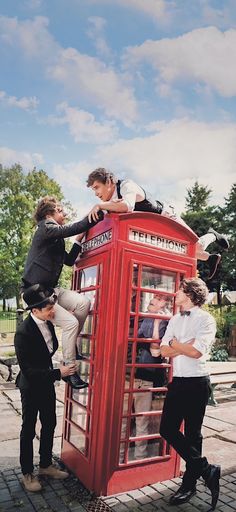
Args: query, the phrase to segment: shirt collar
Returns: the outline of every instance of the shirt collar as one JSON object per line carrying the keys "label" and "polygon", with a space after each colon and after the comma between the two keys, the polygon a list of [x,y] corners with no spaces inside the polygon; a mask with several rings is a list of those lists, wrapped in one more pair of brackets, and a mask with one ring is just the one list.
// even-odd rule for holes
{"label": "shirt collar", "polygon": [[[195,314],[200,308],[198,307],[200,306],[194,306],[187,311],[190,311],[191,315]],[[180,313],[179,314],[180,316]]]}
{"label": "shirt collar", "polygon": [[41,325],[45,325],[46,323],[46,321],[44,320],[42,320],[38,318],[31,312],[31,316],[33,320],[34,320],[36,324]]}

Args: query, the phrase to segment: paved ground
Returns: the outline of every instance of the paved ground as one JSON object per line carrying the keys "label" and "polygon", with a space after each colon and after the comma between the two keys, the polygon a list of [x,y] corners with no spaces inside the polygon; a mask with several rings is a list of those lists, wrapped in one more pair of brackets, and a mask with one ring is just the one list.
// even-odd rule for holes
{"label": "paved ground", "polygon": [[[210,507],[210,494],[203,484],[199,482],[197,495],[187,504],[177,507],[170,507],[168,503],[169,497],[173,491],[177,490],[181,478],[154,484],[118,495],[99,498],[94,497],[83,485],[80,481],[71,474],[69,478],[63,482],[42,479],[43,488],[42,492],[34,494],[25,492],[20,483],[21,474],[19,466],[19,434],[21,422],[21,411],[19,391],[11,383],[1,382],[0,387],[0,512],[14,512],[18,510],[24,512],[80,512],[87,511],[91,512],[102,511],[126,512],[130,511],[151,512],[159,511],[206,512]],[[204,442],[204,452],[211,462],[220,463],[222,467],[221,492],[216,511],[227,512],[236,511],[236,392],[228,387],[218,391],[216,396],[221,403],[216,407],[208,406],[203,428]],[[54,446],[55,462],[59,464],[61,429],[63,413],[63,400],[64,392],[63,385],[56,387],[57,397],[57,411],[58,423],[56,431]],[[35,438],[35,460],[37,464],[38,440]]]}
{"label": "paved ground", "polygon": [[[88,491],[84,487],[80,481],[72,475],[64,482],[42,480],[43,486],[42,492],[34,494],[24,492],[20,482],[21,475],[19,467],[19,434],[21,422],[21,411],[19,391],[15,389],[13,384],[2,382],[0,388],[0,512],[15,512],[19,511],[28,512],[80,512],[87,511],[91,512],[102,511],[126,512],[130,511],[151,512],[160,511],[205,512],[209,510],[210,496],[203,483],[199,483],[197,495],[187,504],[177,507],[170,507],[168,503],[169,497],[173,491],[177,490],[180,480],[176,479],[154,484],[122,494],[108,497],[96,498]],[[204,440],[204,453],[212,463],[220,463],[222,467],[221,492],[218,504],[217,511],[226,512],[236,511],[236,390],[232,390],[228,387],[216,392],[216,397],[221,403],[216,407],[208,406],[203,428]],[[58,423],[56,431],[54,446],[55,461],[59,463],[61,429],[63,410],[63,398],[64,394],[63,385],[56,387],[57,397],[57,411]],[[35,439],[35,455],[38,450],[38,440]]]}
{"label": "paved ground", "polygon": [[[207,512],[210,508],[210,497],[203,484],[199,483],[197,495],[193,498],[190,503],[181,506],[168,506],[169,496],[176,490],[180,479],[173,480],[155,484],[123,494],[105,498],[96,498],[86,491],[80,482],[72,476],[63,482],[52,481],[43,481],[43,490],[39,493],[26,493],[23,489],[19,480],[21,471],[17,468],[3,471],[0,475],[0,512],[15,512],[19,511],[28,512],[70,512],[97,512],[102,511],[126,512],[130,511],[145,512],[165,511],[174,512]],[[221,492],[216,511],[227,512],[232,512],[236,510],[236,473],[221,477]]]}

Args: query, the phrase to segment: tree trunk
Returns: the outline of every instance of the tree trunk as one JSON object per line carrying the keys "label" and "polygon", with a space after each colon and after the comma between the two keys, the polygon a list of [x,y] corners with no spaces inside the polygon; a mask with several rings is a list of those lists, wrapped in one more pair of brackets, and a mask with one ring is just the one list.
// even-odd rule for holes
{"label": "tree trunk", "polygon": [[221,283],[218,283],[217,286],[217,302],[220,307],[222,304],[222,296],[221,287]]}
{"label": "tree trunk", "polygon": [[17,309],[21,307],[21,299],[20,294],[17,293],[16,296],[16,303]]}

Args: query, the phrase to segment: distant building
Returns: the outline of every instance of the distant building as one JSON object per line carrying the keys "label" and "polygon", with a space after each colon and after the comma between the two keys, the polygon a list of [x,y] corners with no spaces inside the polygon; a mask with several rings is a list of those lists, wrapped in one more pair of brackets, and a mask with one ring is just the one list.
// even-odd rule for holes
{"label": "distant building", "polygon": [[225,291],[223,294],[222,299],[222,303],[223,305],[227,305],[236,304],[236,291]]}
{"label": "distant building", "polygon": [[[222,305],[231,305],[236,304],[236,291],[224,291],[222,294]],[[218,304],[217,297],[217,293],[215,292],[210,292],[208,297],[207,304],[211,304],[216,305]]]}

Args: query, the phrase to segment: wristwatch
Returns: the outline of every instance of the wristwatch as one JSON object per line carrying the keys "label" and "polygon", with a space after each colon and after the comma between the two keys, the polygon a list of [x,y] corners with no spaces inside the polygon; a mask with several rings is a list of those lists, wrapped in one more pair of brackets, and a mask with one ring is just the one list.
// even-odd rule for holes
{"label": "wristwatch", "polygon": [[169,346],[172,347],[173,341],[175,340],[171,339],[169,342]]}

